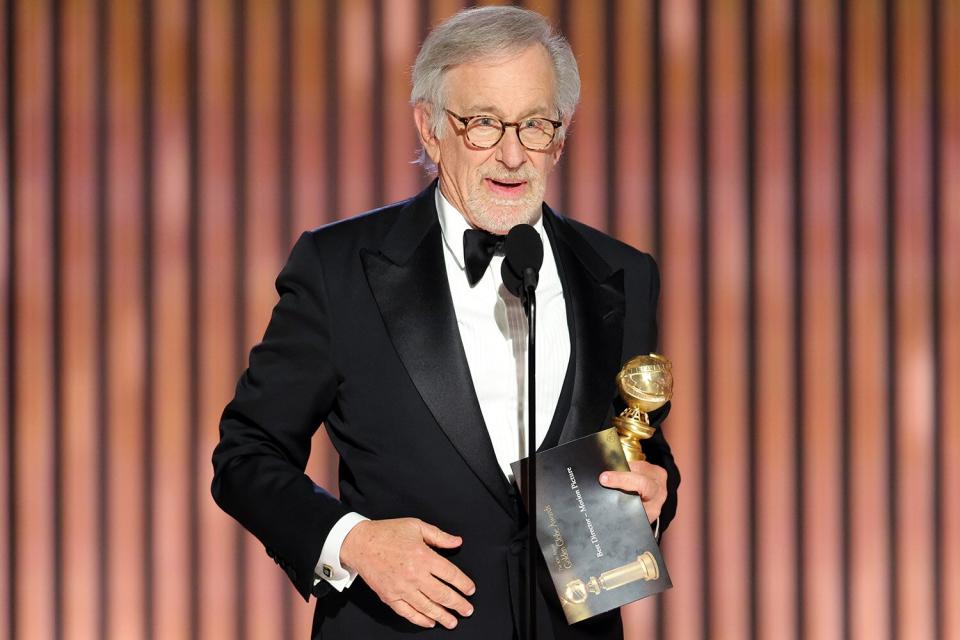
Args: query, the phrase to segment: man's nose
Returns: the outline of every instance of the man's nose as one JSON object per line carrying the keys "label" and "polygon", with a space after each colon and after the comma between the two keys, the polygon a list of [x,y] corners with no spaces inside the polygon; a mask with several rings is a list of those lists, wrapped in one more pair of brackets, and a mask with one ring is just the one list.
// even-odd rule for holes
{"label": "man's nose", "polygon": [[508,168],[517,168],[525,162],[526,158],[525,149],[521,143],[518,136],[518,132],[516,127],[508,127],[497,147],[497,159]]}

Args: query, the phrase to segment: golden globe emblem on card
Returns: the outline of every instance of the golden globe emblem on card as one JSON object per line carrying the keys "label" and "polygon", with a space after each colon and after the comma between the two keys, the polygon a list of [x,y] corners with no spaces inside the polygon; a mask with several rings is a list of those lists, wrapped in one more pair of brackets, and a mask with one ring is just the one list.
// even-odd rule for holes
{"label": "golden globe emblem on card", "polygon": [[647,551],[640,555],[631,563],[603,572],[599,578],[592,576],[585,582],[580,579],[570,580],[561,596],[562,604],[578,605],[586,602],[590,594],[598,595],[603,591],[609,591],[639,580],[648,581],[657,580],[660,576],[659,565],[651,552]]}
{"label": "golden globe emblem on card", "polygon": [[673,390],[672,364],[670,360],[659,354],[637,355],[628,361],[617,375],[616,380],[620,394],[628,406],[619,415],[613,418],[613,424],[617,429],[627,461],[641,461],[646,459],[641,446],[641,440],[648,439],[654,435],[656,429],[650,424],[648,414],[664,405],[671,399]]}

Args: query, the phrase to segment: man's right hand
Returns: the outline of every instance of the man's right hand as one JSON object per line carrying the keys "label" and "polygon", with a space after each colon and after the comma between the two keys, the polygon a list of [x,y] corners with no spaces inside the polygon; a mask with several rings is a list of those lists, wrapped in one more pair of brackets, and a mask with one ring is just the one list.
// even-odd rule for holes
{"label": "man's right hand", "polygon": [[462,538],[444,532],[435,526],[414,518],[370,520],[358,523],[346,536],[340,550],[341,564],[356,571],[379,597],[398,614],[416,625],[429,628],[438,623],[449,629],[456,627],[457,619],[448,609],[465,616],[473,614],[473,606],[460,594],[471,595],[475,592],[475,585],[460,569],[430,548],[456,548],[462,544]]}

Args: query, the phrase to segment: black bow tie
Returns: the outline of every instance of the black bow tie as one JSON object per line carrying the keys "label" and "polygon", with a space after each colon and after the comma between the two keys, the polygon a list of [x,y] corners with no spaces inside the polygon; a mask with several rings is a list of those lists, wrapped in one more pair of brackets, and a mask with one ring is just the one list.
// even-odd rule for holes
{"label": "black bow tie", "polygon": [[464,249],[464,257],[465,267],[469,285],[473,286],[481,279],[495,254],[502,255],[505,236],[493,234],[484,230],[466,229],[463,237]]}

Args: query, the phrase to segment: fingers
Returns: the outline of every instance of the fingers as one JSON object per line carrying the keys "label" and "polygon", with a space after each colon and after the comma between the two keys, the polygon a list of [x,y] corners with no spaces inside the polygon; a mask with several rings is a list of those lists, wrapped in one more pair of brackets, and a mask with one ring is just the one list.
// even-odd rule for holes
{"label": "fingers", "polygon": [[470,616],[473,612],[473,607],[469,602],[449,586],[437,580],[433,580],[421,586],[421,592],[428,598],[435,603],[440,605],[445,608],[457,611],[461,616]]}
{"label": "fingers", "polygon": [[[403,599],[388,603],[398,613],[415,624],[426,627],[432,627],[436,622],[449,629],[456,627],[458,620],[448,609],[455,611],[465,617],[473,614],[473,606],[462,596],[449,586],[431,575],[416,588],[404,595]],[[453,565],[439,556],[436,557],[438,567],[436,572],[451,578],[451,582],[459,583],[472,594],[474,590],[473,583]]]}
{"label": "fingers", "polygon": [[451,585],[464,594],[471,596],[475,591],[475,583],[455,565],[442,557],[435,555],[431,568],[431,573],[438,578]]}
{"label": "fingers", "polygon": [[636,493],[641,497],[649,520],[653,522],[659,515],[662,507],[667,497],[666,481],[667,475],[664,469],[646,462],[630,462],[631,470],[627,472],[609,471],[603,472],[600,477],[600,483],[606,487]]}
{"label": "fingers", "polygon": [[415,591],[406,596],[405,600],[415,609],[428,618],[434,620],[443,626],[448,629],[453,629],[457,624],[457,619],[446,609],[435,602],[419,591]]}
{"label": "fingers", "polygon": [[415,609],[404,600],[399,600],[388,603],[391,608],[399,615],[416,625],[427,628],[433,628],[436,622]]}
{"label": "fingers", "polygon": [[459,536],[455,536],[445,532],[434,525],[427,523],[418,520],[423,540],[430,546],[442,548],[454,548],[462,545],[462,540]]}
{"label": "fingers", "polygon": [[618,489],[639,494],[642,498],[647,499],[656,491],[656,486],[654,481],[647,477],[631,472],[608,471],[601,474],[600,479],[601,484],[608,488]]}

